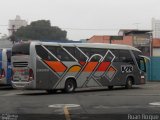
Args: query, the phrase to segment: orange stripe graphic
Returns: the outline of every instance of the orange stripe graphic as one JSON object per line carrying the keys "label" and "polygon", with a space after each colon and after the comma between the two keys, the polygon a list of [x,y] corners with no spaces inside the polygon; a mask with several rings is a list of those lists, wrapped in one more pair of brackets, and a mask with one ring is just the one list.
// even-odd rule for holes
{"label": "orange stripe graphic", "polygon": [[49,66],[56,72],[63,72],[67,69],[61,62],[57,61],[56,62],[54,61],[45,61],[45,63]]}
{"label": "orange stripe graphic", "polygon": [[89,62],[85,68],[83,72],[92,72],[95,68],[97,66],[98,62]]}

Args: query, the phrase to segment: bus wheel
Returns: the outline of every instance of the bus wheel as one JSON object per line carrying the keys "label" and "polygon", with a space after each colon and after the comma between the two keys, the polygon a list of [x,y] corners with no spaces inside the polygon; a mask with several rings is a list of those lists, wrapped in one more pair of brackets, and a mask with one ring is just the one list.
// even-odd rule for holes
{"label": "bus wheel", "polygon": [[74,80],[70,79],[68,79],[65,84],[65,86],[64,91],[68,93],[74,92],[75,88],[76,88],[76,84]]}
{"label": "bus wheel", "polygon": [[46,90],[48,94],[52,94],[58,92],[55,90]]}
{"label": "bus wheel", "polygon": [[130,77],[127,78],[126,86],[124,86],[128,89],[131,89],[132,87],[133,81],[132,83],[132,78]]}
{"label": "bus wheel", "polygon": [[108,89],[111,90],[113,89],[113,86],[108,86]]}

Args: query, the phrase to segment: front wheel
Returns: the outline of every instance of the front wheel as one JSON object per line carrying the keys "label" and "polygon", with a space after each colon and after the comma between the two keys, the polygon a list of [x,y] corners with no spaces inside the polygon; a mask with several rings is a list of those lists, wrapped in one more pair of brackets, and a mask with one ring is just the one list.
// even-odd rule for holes
{"label": "front wheel", "polygon": [[64,91],[68,93],[74,92],[75,88],[76,88],[76,84],[74,80],[70,79],[66,81]]}
{"label": "front wheel", "polygon": [[127,80],[125,87],[128,89],[131,89],[133,84],[132,80],[133,79],[129,77]]}

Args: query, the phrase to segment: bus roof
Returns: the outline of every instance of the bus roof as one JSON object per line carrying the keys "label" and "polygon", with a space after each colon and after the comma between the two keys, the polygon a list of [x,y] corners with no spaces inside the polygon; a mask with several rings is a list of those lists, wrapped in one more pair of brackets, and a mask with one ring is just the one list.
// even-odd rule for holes
{"label": "bus roof", "polygon": [[39,45],[53,45],[60,46],[58,45],[71,47],[74,46],[81,47],[96,48],[104,48],[113,49],[117,49],[132,50],[139,51],[140,53],[140,50],[134,47],[127,45],[114,44],[102,43],[63,43],[49,42],[31,42],[31,44],[34,43],[32,44]]}

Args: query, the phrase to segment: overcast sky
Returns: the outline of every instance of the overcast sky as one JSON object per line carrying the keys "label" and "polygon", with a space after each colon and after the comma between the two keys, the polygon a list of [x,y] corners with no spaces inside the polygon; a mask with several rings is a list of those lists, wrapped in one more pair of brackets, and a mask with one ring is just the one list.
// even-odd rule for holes
{"label": "overcast sky", "polygon": [[8,33],[7,26],[1,26],[2,25],[8,25],[8,19],[15,19],[15,15],[20,15],[22,19],[27,20],[29,24],[32,21],[43,19],[51,21],[52,26],[58,26],[63,29],[67,31],[67,36],[69,39],[76,40],[89,38],[95,35],[106,35],[111,34],[116,35],[119,29],[127,29],[137,28],[137,23],[139,29],[151,29],[151,20],[153,17],[160,20],[160,0],[0,0],[0,29],[0,33]]}

